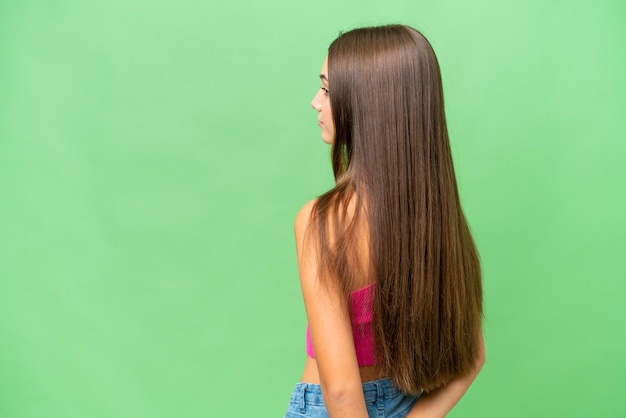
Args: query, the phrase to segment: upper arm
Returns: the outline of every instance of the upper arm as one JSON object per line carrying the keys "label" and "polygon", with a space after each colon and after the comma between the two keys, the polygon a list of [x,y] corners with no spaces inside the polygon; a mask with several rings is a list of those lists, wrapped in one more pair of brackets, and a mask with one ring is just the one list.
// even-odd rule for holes
{"label": "upper arm", "polygon": [[[355,351],[349,312],[346,300],[336,278],[321,278],[319,274],[317,248],[317,237],[316,232],[309,229],[314,201],[308,203],[300,210],[295,223],[295,233],[298,258],[298,266],[302,291],[320,378],[325,397],[330,394],[339,394],[340,397],[357,389],[362,399],[362,390],[358,364]],[[324,280],[324,284],[320,283],[320,279]]]}

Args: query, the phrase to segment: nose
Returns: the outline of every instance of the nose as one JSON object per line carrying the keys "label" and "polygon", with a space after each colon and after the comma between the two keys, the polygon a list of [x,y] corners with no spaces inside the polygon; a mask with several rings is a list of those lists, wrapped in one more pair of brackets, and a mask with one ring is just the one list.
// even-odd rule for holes
{"label": "nose", "polygon": [[311,103],[311,107],[318,112],[320,112],[322,109],[322,105],[319,99],[319,93],[317,93],[314,97]]}

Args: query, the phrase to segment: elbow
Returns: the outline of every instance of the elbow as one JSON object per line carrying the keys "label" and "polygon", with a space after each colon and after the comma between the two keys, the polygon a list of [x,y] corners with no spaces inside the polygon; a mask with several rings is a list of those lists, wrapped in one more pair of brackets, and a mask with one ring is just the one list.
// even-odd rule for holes
{"label": "elbow", "polygon": [[484,366],[486,359],[485,353],[484,350],[482,350],[477,357],[475,363],[476,370],[478,371]]}
{"label": "elbow", "polygon": [[485,364],[486,358],[485,347],[483,341],[481,337],[481,343],[479,347],[477,355],[475,361],[475,368],[476,372],[480,371],[484,364]]}
{"label": "elbow", "polygon": [[485,363],[485,355],[484,348],[481,344],[481,346],[477,353],[476,353],[472,363],[468,364],[469,367],[467,373],[467,377],[471,376],[472,381],[479,374],[482,368]]}
{"label": "elbow", "polygon": [[337,406],[346,404],[351,402],[354,397],[355,393],[362,391],[362,387],[360,384],[357,388],[355,385],[322,385],[323,394],[324,398],[324,402],[328,405],[332,405]]}

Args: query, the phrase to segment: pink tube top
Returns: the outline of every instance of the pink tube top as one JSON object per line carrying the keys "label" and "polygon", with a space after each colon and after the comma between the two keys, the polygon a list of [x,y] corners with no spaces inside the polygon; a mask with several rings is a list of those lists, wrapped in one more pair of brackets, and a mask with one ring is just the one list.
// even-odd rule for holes
{"label": "pink tube top", "polygon": [[[352,311],[352,327],[354,343],[358,362],[360,367],[373,365],[377,363],[375,357],[374,337],[372,328],[373,312],[373,307],[372,305],[375,283],[352,292],[350,296]],[[311,358],[315,358],[309,327],[307,324],[306,337],[306,352]]]}

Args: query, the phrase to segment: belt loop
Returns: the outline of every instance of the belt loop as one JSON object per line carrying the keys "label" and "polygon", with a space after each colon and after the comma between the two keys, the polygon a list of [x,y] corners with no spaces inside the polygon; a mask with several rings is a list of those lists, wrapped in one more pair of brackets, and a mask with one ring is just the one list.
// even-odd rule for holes
{"label": "belt loop", "polygon": [[385,414],[384,403],[384,390],[380,382],[376,382],[377,395],[376,400],[378,412],[378,416],[382,418],[384,418]]}
{"label": "belt loop", "polygon": [[303,385],[302,383],[302,388],[300,396],[299,403],[300,413],[304,414],[306,411],[306,407],[305,396],[308,385],[305,382]]}

